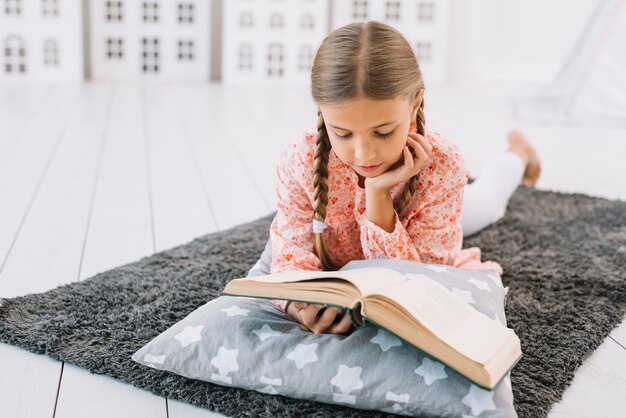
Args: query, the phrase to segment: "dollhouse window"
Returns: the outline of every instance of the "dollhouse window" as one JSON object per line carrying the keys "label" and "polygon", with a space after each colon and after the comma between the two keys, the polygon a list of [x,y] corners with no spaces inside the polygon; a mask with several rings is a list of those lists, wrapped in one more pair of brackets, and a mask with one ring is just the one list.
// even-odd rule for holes
{"label": "dollhouse window", "polygon": [[43,16],[58,16],[59,12],[59,9],[58,0],[42,0],[42,12]]}
{"label": "dollhouse window", "polygon": [[252,28],[254,25],[254,18],[252,13],[250,12],[243,12],[240,14],[239,23],[240,27],[245,28]]}
{"label": "dollhouse window", "polygon": [[22,10],[21,1],[22,0],[4,0],[4,9],[6,15],[20,15]]}
{"label": "dollhouse window", "polygon": [[422,62],[428,62],[432,60],[432,43],[423,41],[424,42],[416,42],[416,52],[418,61]]}
{"label": "dollhouse window", "polygon": [[182,24],[183,23],[187,23],[192,24],[194,20],[194,3],[184,3],[180,2],[182,3],[178,3],[178,22]]}
{"label": "dollhouse window", "polygon": [[239,47],[239,71],[252,71],[252,59],[253,61],[252,44],[241,44]]}
{"label": "dollhouse window", "polygon": [[312,14],[305,14],[301,16],[300,23],[300,28],[303,29],[314,29],[314,18]]}
{"label": "dollhouse window", "polygon": [[400,2],[398,1],[387,1],[386,4],[386,19],[389,20],[399,20],[400,18]]}
{"label": "dollhouse window", "polygon": [[298,64],[298,68],[300,72],[306,72],[308,73],[311,69],[313,58],[313,53],[312,49],[310,45],[303,45],[299,47]]}
{"label": "dollhouse window", "polygon": [[106,20],[109,21],[118,21],[118,22],[123,20],[123,3],[120,1],[107,1],[105,9],[106,9]]}
{"label": "dollhouse window", "polygon": [[284,60],[283,45],[277,42],[273,42],[269,44],[268,49],[267,75],[270,77],[283,77],[283,64]]}
{"label": "dollhouse window", "polygon": [[424,23],[433,21],[434,6],[434,2],[420,2],[418,6],[418,21]]}
{"label": "dollhouse window", "polygon": [[25,43],[21,37],[17,35],[10,35],[5,39],[4,46],[5,65],[4,69],[6,73],[26,73],[27,68],[26,65],[26,50]]}
{"label": "dollhouse window", "polygon": [[145,73],[157,73],[159,70],[159,38],[142,38],[142,54],[141,58],[142,58],[141,70]]}
{"label": "dollhouse window", "polygon": [[270,17],[269,27],[274,29],[277,28],[283,28],[284,26],[284,22],[282,13],[273,13]]}
{"label": "dollhouse window", "polygon": [[179,61],[193,61],[194,57],[194,44],[193,40],[178,40],[178,57]]}
{"label": "dollhouse window", "polygon": [[58,46],[56,41],[51,39],[47,39],[44,43],[44,49],[43,53],[44,59],[44,64],[47,66],[58,66]]}
{"label": "dollhouse window", "polygon": [[143,2],[142,8],[143,12],[143,22],[158,22],[159,18],[159,6],[158,2]]}
{"label": "dollhouse window", "polygon": [[367,0],[354,0],[353,3],[353,19],[358,20],[363,19],[367,19]]}
{"label": "dollhouse window", "polygon": [[106,38],[106,55],[109,60],[119,59],[118,60],[123,58],[123,38]]}

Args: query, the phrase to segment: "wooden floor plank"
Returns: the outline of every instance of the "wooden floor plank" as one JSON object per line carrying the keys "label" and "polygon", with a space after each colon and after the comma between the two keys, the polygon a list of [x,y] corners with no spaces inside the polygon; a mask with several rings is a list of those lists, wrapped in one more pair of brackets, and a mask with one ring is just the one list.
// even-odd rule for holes
{"label": "wooden floor plank", "polygon": [[101,151],[102,134],[105,129],[107,110],[110,105],[112,87],[106,86],[89,86],[84,89],[80,105],[62,139],[54,160],[51,164],[28,216],[23,225],[0,277],[0,295],[7,297],[45,291],[66,283],[77,281],[95,178],[96,171]]}
{"label": "wooden floor plank", "polygon": [[[107,128],[100,171],[95,183],[94,203],[89,221],[83,258],[79,275],[80,280],[90,277],[96,273],[154,253],[154,237],[152,225],[145,141],[142,119],[142,102],[141,87],[121,84],[116,86],[111,115]],[[139,417],[166,416],[166,404],[165,399],[107,377],[96,376],[83,369],[66,364],[62,376],[57,406],[57,417]]]}
{"label": "wooden floor plank", "polygon": [[188,403],[181,402],[168,399],[168,418],[223,418],[228,416],[215,412],[207,410],[209,409],[197,407]]}
{"label": "wooden floor plank", "polygon": [[21,228],[35,199],[68,126],[77,109],[79,92],[76,88],[62,93],[59,91],[53,105],[44,112],[40,112],[24,130],[19,133],[20,139],[13,148],[4,154],[0,166],[0,281],[2,281],[2,271],[9,257],[11,249],[18,237]]}
{"label": "wooden floor plank", "polygon": [[62,363],[43,355],[37,355],[7,344],[0,343],[0,416],[15,418],[51,418],[53,414]]}
{"label": "wooden floor plank", "polygon": [[[271,210],[257,185],[256,173],[249,171],[235,148],[231,146],[233,132],[237,132],[239,125],[232,126],[224,116],[222,105],[222,96],[218,94],[219,88],[212,86],[196,88],[182,86],[177,89],[174,108],[178,109],[178,117],[181,122],[185,138],[189,140],[190,152],[194,155],[202,177],[206,192],[210,199],[218,229],[223,230],[268,214]],[[267,153],[261,153],[256,156],[263,158]]]}
{"label": "wooden floor plank", "polygon": [[59,394],[59,400],[54,418],[80,418],[84,417],[95,418],[167,418],[166,402],[164,398],[159,397],[150,392],[119,381],[108,376],[93,374],[84,369],[65,363],[62,384]]}
{"label": "wooden floor plank", "polygon": [[561,402],[554,405],[550,414],[551,418],[571,416],[586,417],[622,418],[626,409],[626,350],[608,337],[603,344],[585,361],[577,371],[574,382],[565,393]]}
{"label": "wooden floor plank", "polygon": [[43,87],[25,86],[21,86],[18,95],[10,96],[0,108],[0,164],[9,155],[13,147],[18,146],[27,127],[36,117],[40,117],[42,112],[49,106],[50,101],[55,99],[61,92],[61,88],[53,85]]}
{"label": "wooden floor plank", "polygon": [[201,176],[195,164],[179,119],[172,116],[172,93],[163,86],[142,87],[143,108],[146,119],[146,139],[149,161],[153,207],[156,251],[160,251],[186,242],[217,229],[211,207],[211,197],[205,194]]}

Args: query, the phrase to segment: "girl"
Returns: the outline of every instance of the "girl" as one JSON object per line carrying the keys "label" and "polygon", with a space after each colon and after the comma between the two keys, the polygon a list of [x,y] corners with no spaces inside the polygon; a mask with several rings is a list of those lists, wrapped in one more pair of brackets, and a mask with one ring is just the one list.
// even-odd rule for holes
{"label": "girl", "polygon": [[[492,269],[502,274],[502,267],[493,261],[481,262],[479,248],[462,249],[463,232],[468,235],[499,219],[504,213],[508,200],[522,178],[527,185],[534,185],[539,175],[539,164],[536,154],[520,133],[513,130],[509,135],[511,150],[492,161],[477,180],[467,187],[467,202],[463,205],[468,172],[457,147],[436,132],[426,129],[424,109],[424,83],[416,58],[408,42],[396,29],[378,22],[349,24],[330,33],[321,44],[314,60],[311,76],[313,98],[318,106],[317,132],[305,132],[281,154],[278,166],[277,213],[272,223],[266,253],[271,250],[271,274],[292,270],[335,270],[355,259],[394,258],[474,269]],[[350,327],[350,316],[337,317],[338,309],[316,305],[274,300],[275,304],[307,329],[317,333],[344,334]]]}

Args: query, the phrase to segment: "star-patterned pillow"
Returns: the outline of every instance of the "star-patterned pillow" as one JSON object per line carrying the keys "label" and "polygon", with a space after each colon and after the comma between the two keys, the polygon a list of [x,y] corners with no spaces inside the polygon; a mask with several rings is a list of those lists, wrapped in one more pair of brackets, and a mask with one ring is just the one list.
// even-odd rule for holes
{"label": "star-patterned pillow", "polygon": [[[509,374],[491,391],[482,389],[450,368],[403,341],[393,334],[370,323],[345,335],[317,334],[302,330],[298,324],[269,301],[262,299],[222,296],[208,302],[155,338],[132,356],[133,360],[146,366],[221,385],[254,390],[264,393],[412,416],[499,417],[515,417]],[[438,281],[481,312],[505,324],[504,305],[506,292],[497,273],[462,269],[400,260],[380,259],[352,261],[341,270],[366,267],[386,267],[396,269],[410,279],[412,275],[425,274]],[[266,274],[258,265],[248,275]]]}

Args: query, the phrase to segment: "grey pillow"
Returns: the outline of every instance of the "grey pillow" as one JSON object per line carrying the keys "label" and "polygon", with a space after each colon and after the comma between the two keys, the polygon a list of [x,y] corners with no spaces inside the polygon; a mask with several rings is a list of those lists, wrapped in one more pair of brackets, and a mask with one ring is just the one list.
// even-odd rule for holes
{"label": "grey pillow", "polygon": [[[302,330],[298,324],[269,301],[262,299],[222,296],[208,302],[159,335],[135,353],[131,359],[146,366],[221,385],[243,388],[270,394],[406,415],[453,417],[516,417],[509,374],[491,391],[482,389],[455,371],[399,339],[393,334],[370,323],[345,335],[317,334]],[[410,278],[412,274],[428,274],[483,313],[505,324],[504,301],[506,292],[497,273],[477,271],[391,259],[351,261],[341,270],[377,266],[396,269]],[[267,274],[269,267],[266,250],[249,275]]]}

